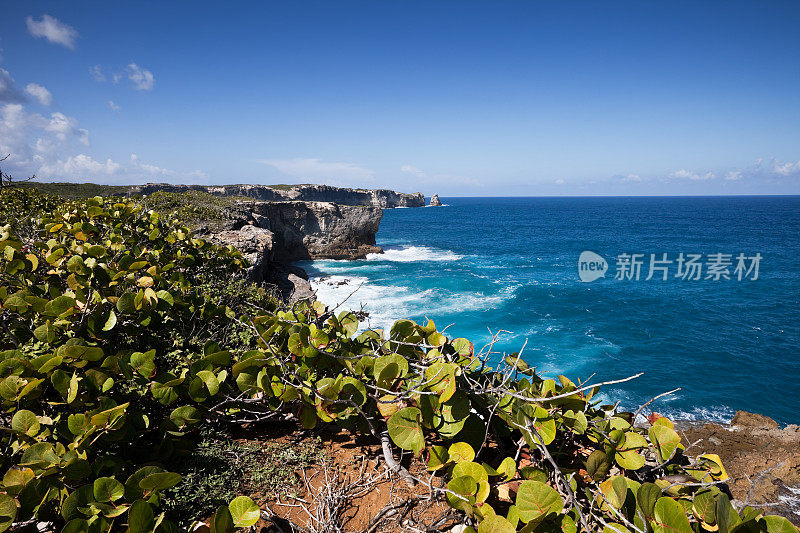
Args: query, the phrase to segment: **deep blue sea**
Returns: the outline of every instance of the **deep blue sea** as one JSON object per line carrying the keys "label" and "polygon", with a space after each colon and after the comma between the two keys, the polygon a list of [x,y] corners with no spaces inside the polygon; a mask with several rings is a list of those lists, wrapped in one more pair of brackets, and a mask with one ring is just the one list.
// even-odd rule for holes
{"label": "deep blue sea", "polygon": [[[683,390],[651,407],[660,413],[685,419],[729,421],[738,408],[765,414],[784,424],[800,422],[800,197],[767,197],[595,198],[443,198],[444,207],[385,210],[377,240],[386,252],[357,261],[314,261],[305,265],[321,300],[329,305],[338,303],[358,288],[343,307],[367,310],[371,327],[386,327],[398,318],[432,319],[452,336],[468,337],[479,348],[489,340],[491,331],[508,330],[494,348],[512,353],[528,341],[523,357],[544,375],[564,374],[576,381],[595,374],[594,381],[622,378],[643,370],[641,379],[604,389],[605,398],[632,409],[655,395],[680,386]],[[606,275],[592,282],[580,281],[577,258],[588,249],[607,261]],[[642,254],[640,278],[615,279],[621,254]],[[678,278],[678,254],[700,254],[701,279]],[[647,281],[652,253],[660,261],[666,253],[667,281],[660,269]],[[760,253],[758,279],[750,272],[736,270],[740,253],[746,268],[753,267],[751,258]],[[715,262],[720,279],[708,268]]]}

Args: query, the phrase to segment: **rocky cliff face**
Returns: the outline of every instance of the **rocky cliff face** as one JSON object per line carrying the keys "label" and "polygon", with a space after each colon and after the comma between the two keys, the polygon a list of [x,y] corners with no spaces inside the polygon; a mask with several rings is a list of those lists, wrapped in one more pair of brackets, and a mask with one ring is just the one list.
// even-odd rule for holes
{"label": "rocky cliff face", "polygon": [[281,202],[241,201],[231,211],[231,220],[226,223],[227,229],[210,233],[208,237],[217,243],[234,246],[244,254],[250,264],[248,276],[255,281],[263,281],[275,285],[292,300],[313,297],[307,274],[301,269],[291,265],[292,261],[308,259],[352,259],[363,258],[369,253],[383,251],[374,242],[383,212],[379,207],[341,205],[325,202]]}
{"label": "rocky cliff face", "polygon": [[369,253],[382,252],[375,244],[375,238],[382,216],[382,210],[378,207],[341,205],[327,202],[254,202],[248,206],[259,224],[266,227],[273,233],[273,260],[284,262],[307,259],[356,259],[365,257]]}
{"label": "rocky cliff face", "polygon": [[300,185],[287,188],[276,188],[263,185],[229,185],[215,186],[193,185],[176,185],[157,183],[149,184],[131,187],[129,194],[149,194],[157,191],[182,192],[189,190],[197,190],[220,196],[242,196],[264,201],[294,201],[317,202],[331,202],[342,205],[359,206],[370,206],[382,208],[407,207],[423,207],[425,203],[424,197],[421,193],[409,194],[380,189],[358,189],[334,187],[323,185]]}

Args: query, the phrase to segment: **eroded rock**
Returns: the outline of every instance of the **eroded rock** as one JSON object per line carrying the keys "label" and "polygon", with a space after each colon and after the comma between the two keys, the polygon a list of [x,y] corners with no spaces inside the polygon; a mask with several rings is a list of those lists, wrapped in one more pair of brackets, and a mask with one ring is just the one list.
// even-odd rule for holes
{"label": "eroded rock", "polygon": [[273,234],[270,230],[252,225],[246,225],[236,230],[227,230],[215,233],[209,236],[211,240],[219,244],[232,246],[241,251],[250,264],[247,273],[248,277],[256,282],[264,281],[267,276],[270,267],[273,244]]}
{"label": "eroded rock", "polygon": [[740,410],[736,412],[731,423],[732,426],[751,428],[774,429],[778,428],[778,423],[771,418],[760,414],[752,413]]}
{"label": "eroded rock", "polygon": [[274,233],[273,260],[286,262],[310,259],[356,259],[363,258],[370,253],[378,253],[382,251],[375,243],[375,238],[382,216],[382,210],[376,207],[339,205],[327,202],[254,202],[249,205],[252,212],[269,220],[269,229]]}

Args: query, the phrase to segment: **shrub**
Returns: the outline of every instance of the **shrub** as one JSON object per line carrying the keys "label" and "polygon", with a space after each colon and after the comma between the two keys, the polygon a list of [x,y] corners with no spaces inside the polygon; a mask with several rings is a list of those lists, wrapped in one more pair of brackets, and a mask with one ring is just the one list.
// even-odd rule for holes
{"label": "shrub", "polygon": [[[633,427],[634,415],[594,401],[598,386],[575,383],[564,376],[544,379],[516,353],[490,367],[492,352],[477,354],[469,340],[448,338],[430,321],[424,325],[401,319],[388,331],[359,331],[354,313],[331,314],[319,301],[286,310],[230,307],[232,301],[201,293],[202,283],[242,269],[241,254],[194,237],[189,229],[134,202],[93,198],[38,217],[34,238],[22,238],[9,223],[0,230],[0,393],[2,404],[0,532],[16,521],[49,521],[66,531],[171,531],[193,517],[171,489],[183,479],[167,465],[179,465],[180,452],[193,447],[202,428],[266,421],[293,412],[305,428],[332,423],[380,440],[387,465],[402,477],[413,478],[393,457],[398,448],[424,459],[430,471],[441,473],[445,486],[428,486],[480,532],[609,530],[614,531],[794,531],[790,522],[750,507],[736,510],[719,484],[729,477],[717,455],[687,456],[670,421],[662,417],[647,428]],[[211,520],[216,531],[251,526],[260,518],[257,504],[243,495],[218,508]],[[251,340],[228,351],[218,344],[232,323],[251,331]],[[203,474],[184,468],[190,482]]]}

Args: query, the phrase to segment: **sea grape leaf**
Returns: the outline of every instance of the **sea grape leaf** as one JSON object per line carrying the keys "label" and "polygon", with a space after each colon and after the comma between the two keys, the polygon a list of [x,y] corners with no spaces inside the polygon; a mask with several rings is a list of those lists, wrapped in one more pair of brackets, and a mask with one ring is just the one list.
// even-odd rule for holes
{"label": "sea grape leaf", "polygon": [[560,513],[563,508],[563,501],[560,495],[551,487],[543,482],[527,480],[521,483],[517,492],[515,504],[520,516],[521,521],[528,523],[538,523],[552,513]]}
{"label": "sea grape leaf", "polygon": [[511,524],[506,518],[495,514],[484,519],[478,526],[478,533],[516,533],[516,527]]}
{"label": "sea grape leaf", "polygon": [[675,453],[680,443],[680,436],[672,429],[662,424],[656,424],[649,428],[648,434],[658,453],[662,462],[665,462],[671,459]]}
{"label": "sea grape leaf", "polygon": [[662,497],[658,499],[654,508],[654,533],[692,533],[693,532],[683,507],[674,499],[667,497]]}
{"label": "sea grape leaf", "polygon": [[246,496],[238,496],[231,501],[228,507],[233,521],[234,527],[244,528],[253,526],[260,519],[260,511],[258,507],[252,499]]}
{"label": "sea grape leaf", "polygon": [[417,407],[407,407],[399,410],[390,417],[387,423],[389,435],[394,443],[401,448],[407,450],[411,450],[416,455],[420,453],[425,446],[425,441],[421,426],[422,418],[422,413]]}

